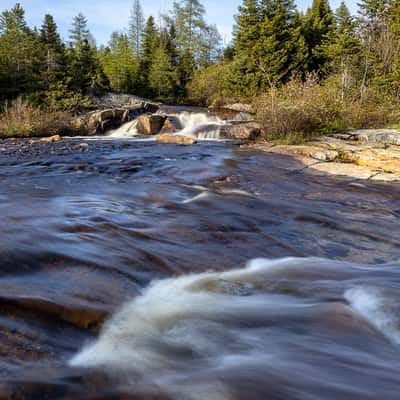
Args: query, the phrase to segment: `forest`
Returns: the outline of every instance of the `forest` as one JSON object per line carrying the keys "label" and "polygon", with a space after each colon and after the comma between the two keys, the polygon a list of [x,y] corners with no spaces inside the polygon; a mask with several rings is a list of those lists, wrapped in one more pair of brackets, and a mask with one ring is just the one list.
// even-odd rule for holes
{"label": "forest", "polygon": [[305,12],[299,10],[293,0],[243,0],[236,15],[232,42],[224,47],[217,26],[207,24],[205,8],[199,0],[181,0],[174,2],[172,10],[158,18],[144,16],[140,0],[135,0],[131,10],[129,25],[112,34],[108,44],[99,46],[89,30],[87,17],[79,13],[72,22],[68,41],[62,40],[53,16],[45,15],[40,28],[28,26],[23,8],[17,3],[12,9],[3,11],[0,16],[0,125],[10,130],[10,118],[17,113],[73,113],[90,106],[91,96],[109,91],[133,94],[172,104],[213,105],[217,107],[230,102],[251,103],[258,119],[264,124],[264,138],[295,142],[323,132],[350,128],[395,126],[399,123],[400,71],[400,0],[362,0],[356,15],[352,15],[343,1],[337,10],[332,10],[327,0],[314,0]]}

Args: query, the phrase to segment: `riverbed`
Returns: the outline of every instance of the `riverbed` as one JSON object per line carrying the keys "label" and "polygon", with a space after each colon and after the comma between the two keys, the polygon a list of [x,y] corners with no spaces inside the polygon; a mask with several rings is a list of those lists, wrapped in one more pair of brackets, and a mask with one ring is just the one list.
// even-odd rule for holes
{"label": "riverbed", "polygon": [[192,147],[159,144],[152,140],[95,138],[91,140],[65,139],[59,142],[29,144],[27,140],[5,140],[0,143],[0,399],[267,399],[279,400],[398,399],[400,390],[400,234],[400,185],[308,174],[299,161],[283,155],[266,153],[220,141],[203,141]]}

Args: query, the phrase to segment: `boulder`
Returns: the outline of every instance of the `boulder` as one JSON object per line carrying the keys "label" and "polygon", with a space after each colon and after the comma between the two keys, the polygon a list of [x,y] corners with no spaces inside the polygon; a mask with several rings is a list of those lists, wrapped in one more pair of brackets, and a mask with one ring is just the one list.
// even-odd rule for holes
{"label": "boulder", "polygon": [[227,138],[233,139],[248,140],[254,141],[260,136],[261,132],[261,128],[260,124],[253,122],[247,122],[243,123],[232,124],[230,128],[226,130],[226,134]]}
{"label": "boulder", "polygon": [[156,140],[160,143],[168,144],[187,145],[192,145],[196,143],[197,143],[195,139],[188,136],[181,135],[165,134],[160,134],[156,136]]}
{"label": "boulder", "polygon": [[163,127],[166,116],[153,114],[147,114],[139,117],[136,128],[140,134],[149,135],[154,135],[160,133]]}
{"label": "boulder", "polygon": [[78,116],[71,121],[70,126],[67,130],[69,134],[96,135],[102,134],[109,130],[118,128],[123,124],[132,120],[146,112],[156,112],[158,108],[158,105],[145,102],[140,102],[117,107],[97,110]]}
{"label": "boulder", "polygon": [[165,120],[162,128],[160,133],[174,133],[180,130],[182,130],[182,126],[178,118],[171,116],[167,116]]}
{"label": "boulder", "polygon": [[45,143],[52,143],[57,142],[62,140],[61,136],[57,134],[58,135],[52,135],[54,136],[47,137],[40,139],[40,142]]}

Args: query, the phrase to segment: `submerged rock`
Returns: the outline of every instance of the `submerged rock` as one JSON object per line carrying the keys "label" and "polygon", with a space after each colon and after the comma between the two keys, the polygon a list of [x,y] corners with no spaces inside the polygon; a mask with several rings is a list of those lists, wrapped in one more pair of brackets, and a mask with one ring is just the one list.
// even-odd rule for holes
{"label": "submerged rock", "polygon": [[57,142],[62,140],[61,136],[57,134],[58,135],[52,135],[54,136],[47,137],[40,139],[40,142],[45,143],[52,143]]}
{"label": "submerged rock", "polygon": [[158,134],[162,130],[164,123],[166,119],[166,116],[158,115],[154,115],[147,114],[139,117],[137,121],[136,129],[140,134],[149,135],[153,135]]}
{"label": "submerged rock", "polygon": [[165,134],[160,134],[156,136],[156,140],[160,143],[168,144],[187,145],[192,145],[197,143],[195,139],[188,136],[181,135]]}

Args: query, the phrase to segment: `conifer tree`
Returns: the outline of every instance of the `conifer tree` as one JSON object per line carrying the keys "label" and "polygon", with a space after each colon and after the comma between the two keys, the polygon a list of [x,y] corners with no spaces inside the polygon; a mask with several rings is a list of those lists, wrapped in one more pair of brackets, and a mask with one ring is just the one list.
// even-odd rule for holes
{"label": "conifer tree", "polygon": [[313,0],[312,6],[307,11],[304,22],[304,34],[307,47],[307,72],[317,72],[326,73],[326,71],[330,58],[326,51],[326,44],[330,42],[334,36],[335,28],[335,22],[334,15],[329,5],[328,0]]}
{"label": "conifer tree", "polygon": [[39,37],[43,52],[43,62],[42,73],[44,82],[48,90],[50,85],[55,84],[64,78],[66,72],[65,48],[58,33],[56,24],[52,16],[48,14],[46,14],[41,28]]}
{"label": "conifer tree", "polygon": [[234,43],[235,49],[238,53],[247,51],[252,48],[254,44],[259,40],[260,36],[260,19],[259,8],[256,0],[243,0],[243,4],[238,8],[239,13],[236,17],[236,24],[234,28]]}
{"label": "conifer tree", "polygon": [[25,11],[18,2],[11,10],[6,10],[0,14],[0,20],[0,92],[4,95],[10,97],[14,97],[22,93],[29,93],[38,89],[39,84],[40,66],[40,47],[37,32],[30,30],[27,25],[25,18]]}
{"label": "conifer tree", "polygon": [[113,91],[127,93],[134,92],[136,88],[136,77],[138,73],[138,69],[137,60],[132,53],[128,36],[117,32],[113,32],[109,45],[102,53],[101,58],[102,64],[104,71],[109,78],[111,87]]}
{"label": "conifer tree", "polygon": [[177,72],[171,61],[170,55],[164,46],[158,46],[153,55],[154,59],[149,71],[149,86],[152,91],[159,99],[166,100],[173,98],[176,92]]}
{"label": "conifer tree", "polygon": [[70,31],[70,48],[68,49],[69,67],[69,74],[71,78],[71,86],[74,90],[85,93],[91,90],[103,89],[108,83],[104,76],[104,72],[98,58],[97,49],[94,47],[92,37],[87,26],[87,18],[81,13],[74,18],[72,28]]}
{"label": "conifer tree", "polygon": [[142,8],[140,0],[135,0],[131,12],[128,31],[129,33],[129,42],[133,53],[136,57],[140,57],[141,51],[142,39],[145,21],[144,20]]}

